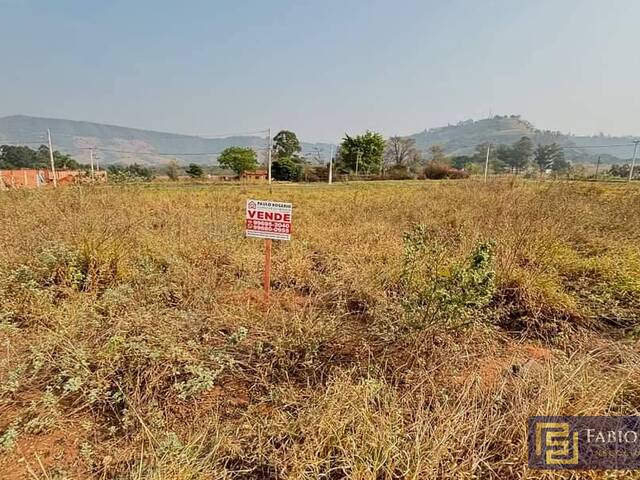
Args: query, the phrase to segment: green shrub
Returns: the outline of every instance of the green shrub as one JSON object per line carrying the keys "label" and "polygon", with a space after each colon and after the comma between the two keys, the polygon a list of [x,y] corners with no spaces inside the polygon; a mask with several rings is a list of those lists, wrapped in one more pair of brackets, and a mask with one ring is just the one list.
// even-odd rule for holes
{"label": "green shrub", "polygon": [[480,242],[463,264],[449,264],[447,250],[443,242],[429,236],[426,227],[422,225],[417,225],[404,235],[404,258],[400,281],[401,300],[408,315],[410,324],[417,326],[438,322],[457,324],[465,320],[475,311],[491,302],[495,291],[495,274],[493,264],[493,242]]}

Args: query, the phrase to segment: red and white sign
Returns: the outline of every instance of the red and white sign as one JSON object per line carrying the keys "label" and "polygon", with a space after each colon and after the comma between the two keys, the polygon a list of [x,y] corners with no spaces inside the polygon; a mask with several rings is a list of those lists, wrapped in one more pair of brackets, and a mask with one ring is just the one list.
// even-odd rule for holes
{"label": "red and white sign", "polygon": [[246,209],[246,237],[280,240],[290,240],[291,234],[292,204],[272,201],[251,200],[247,200]]}

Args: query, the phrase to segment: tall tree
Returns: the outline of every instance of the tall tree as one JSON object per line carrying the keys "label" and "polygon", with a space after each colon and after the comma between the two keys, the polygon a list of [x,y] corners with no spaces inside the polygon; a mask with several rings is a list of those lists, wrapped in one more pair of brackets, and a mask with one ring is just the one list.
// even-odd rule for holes
{"label": "tall tree", "polygon": [[631,167],[628,163],[622,165],[614,164],[610,167],[609,174],[609,175],[617,177],[626,178],[628,178],[630,171]]}
{"label": "tall tree", "polygon": [[[49,148],[45,145],[41,145],[36,151],[26,146],[18,146],[2,145],[0,148],[0,168],[12,169],[31,168],[49,168],[50,162]],[[56,150],[53,152],[55,168],[63,170],[74,170],[84,167],[69,155]]]}
{"label": "tall tree", "polygon": [[496,145],[491,144],[488,142],[484,142],[476,145],[473,155],[474,162],[480,164],[484,165],[486,161],[487,150],[489,150],[489,161],[491,162],[497,159],[497,150]]}
{"label": "tall tree", "polygon": [[564,158],[564,154],[560,157],[555,158],[551,167],[554,174],[567,173],[573,168],[570,162]]}
{"label": "tall tree", "polygon": [[37,152],[26,146],[1,145],[0,148],[0,168],[7,169],[35,168],[39,167],[43,167],[47,164],[40,163]]}
{"label": "tall tree", "polygon": [[522,170],[526,169],[529,164],[530,164],[533,153],[533,141],[528,137],[524,136],[513,145],[510,157],[511,162],[510,165],[512,167],[516,174]]}
{"label": "tall tree", "polygon": [[299,140],[294,132],[286,130],[282,130],[277,133],[273,139],[273,148],[275,155],[279,158],[291,158],[297,156],[302,150]]}
{"label": "tall tree", "polygon": [[500,144],[496,149],[496,154],[497,162],[504,167],[507,167],[513,170],[512,161],[512,149],[509,145]]}
{"label": "tall tree", "polygon": [[508,147],[504,145],[491,144],[488,142],[483,142],[476,146],[473,156],[473,162],[478,165],[481,171],[484,171],[484,167],[486,160],[487,148],[489,152],[489,169],[496,173],[504,171],[505,165],[504,159],[509,157],[510,151]]}
{"label": "tall tree", "polygon": [[223,167],[233,170],[236,174],[240,175],[244,172],[254,170],[258,167],[257,157],[255,151],[249,148],[233,146],[225,149],[218,158],[218,164]]}
{"label": "tall tree", "polygon": [[179,166],[176,160],[172,160],[167,164],[166,171],[168,178],[173,181],[177,181],[179,178]]}
{"label": "tall tree", "polygon": [[564,151],[561,146],[556,143],[554,143],[547,145],[537,145],[534,156],[534,160],[540,172],[545,172],[548,168],[553,170],[554,164],[558,163],[557,169],[563,166],[565,162],[564,157]]}
{"label": "tall tree", "polygon": [[297,181],[301,179],[303,169],[301,157],[299,155],[302,149],[299,140],[294,132],[286,130],[282,130],[274,137],[273,150],[275,158],[272,164],[272,175],[275,180],[286,181]]}
{"label": "tall tree", "polygon": [[302,179],[303,167],[303,163],[296,161],[289,157],[282,157],[272,163],[272,175],[275,180],[286,181],[298,181]]}
{"label": "tall tree", "polygon": [[375,132],[367,131],[365,134],[354,136],[345,135],[339,149],[339,155],[341,168],[350,171],[357,171],[367,173],[376,173],[380,171],[382,164],[385,145],[385,141],[381,134]]}
{"label": "tall tree", "polygon": [[463,169],[469,169],[471,165],[476,165],[480,162],[477,162],[475,156],[463,155],[458,155],[451,157],[450,162],[452,167],[462,170]]}
{"label": "tall tree", "polygon": [[387,140],[384,155],[384,159],[385,165],[396,167],[402,167],[409,168],[420,161],[421,155],[420,151],[415,146],[415,139],[407,137],[393,136]]}
{"label": "tall tree", "polygon": [[203,176],[204,172],[201,166],[197,164],[191,163],[188,167],[186,171],[187,174],[192,178],[200,178]]}

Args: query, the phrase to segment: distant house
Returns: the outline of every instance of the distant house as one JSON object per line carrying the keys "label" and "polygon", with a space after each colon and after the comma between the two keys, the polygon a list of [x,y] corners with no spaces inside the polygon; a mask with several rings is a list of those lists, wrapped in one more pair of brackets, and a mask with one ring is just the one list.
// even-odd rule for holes
{"label": "distant house", "polygon": [[214,181],[232,181],[237,179],[237,175],[233,170],[220,168],[219,166],[213,166],[211,172],[207,176],[208,179]]}
{"label": "distant house", "polygon": [[241,180],[245,180],[251,182],[260,182],[268,180],[268,174],[267,170],[261,170],[250,171],[246,171],[240,176]]}
{"label": "distant house", "polygon": [[220,181],[231,181],[236,180],[237,176],[234,174],[209,174],[208,173],[207,178],[215,182]]}

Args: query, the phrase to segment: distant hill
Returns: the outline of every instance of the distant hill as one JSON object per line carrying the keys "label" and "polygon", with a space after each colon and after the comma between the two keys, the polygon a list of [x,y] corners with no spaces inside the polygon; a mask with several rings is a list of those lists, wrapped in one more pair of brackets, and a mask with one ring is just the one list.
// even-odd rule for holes
{"label": "distant hill", "polygon": [[[115,126],[89,122],[54,119],[18,115],[0,118],[0,144],[25,143],[35,148],[44,142],[47,129],[51,129],[55,149],[70,154],[81,163],[89,163],[88,147],[96,147],[102,164],[119,163],[129,164],[135,162],[148,165],[162,165],[175,158],[182,163],[216,164],[217,154],[229,146],[242,146],[254,148],[264,156],[266,139],[256,136],[234,136],[222,138],[207,138]],[[600,154],[604,163],[612,163],[630,159],[634,148],[628,145],[634,137],[614,137],[605,135],[579,136],[535,128],[532,124],[516,115],[494,117],[475,121],[468,120],[443,127],[429,129],[409,136],[416,140],[417,147],[425,151],[432,145],[441,144],[447,154],[467,154],[473,152],[476,145],[485,142],[496,144],[512,144],[523,136],[528,136],[536,143],[546,144],[556,142],[561,145],[574,148],[565,150],[569,159],[578,163],[594,163]],[[328,161],[329,144],[302,142],[303,153],[310,154],[320,150],[319,159],[322,163]]]}
{"label": "distant hill", "polygon": [[[602,156],[602,163],[609,163],[631,158],[633,151],[633,146],[627,146],[635,137],[615,137],[603,135],[591,136],[580,136],[565,134],[557,131],[541,130],[536,128],[529,122],[516,115],[500,116],[475,121],[471,120],[464,121],[444,127],[427,129],[422,132],[410,135],[416,142],[417,147],[425,151],[434,144],[439,144],[443,146],[447,154],[461,155],[473,152],[476,145],[485,142],[490,142],[494,144],[510,144],[514,143],[523,136],[529,137],[536,143],[547,144],[555,142],[563,146],[576,147],[566,150],[567,158],[579,163],[591,163],[597,160],[598,155]],[[619,148],[618,144],[628,144]],[[598,148],[587,148],[598,145]]]}
{"label": "distant hill", "polygon": [[[130,164],[135,162],[148,165],[157,165],[166,163],[174,158],[183,163],[215,164],[218,153],[230,146],[242,146],[258,149],[262,155],[266,146],[266,138],[255,136],[234,136],[222,138],[207,138],[122,127],[89,122],[54,119],[18,115],[0,118],[0,144],[27,144],[35,148],[40,144],[46,143],[46,130],[51,129],[54,149],[70,154],[81,163],[89,163],[89,147],[96,147],[102,164],[120,163]],[[320,161],[328,161],[329,144],[302,142],[303,153],[312,153],[320,149]]]}

